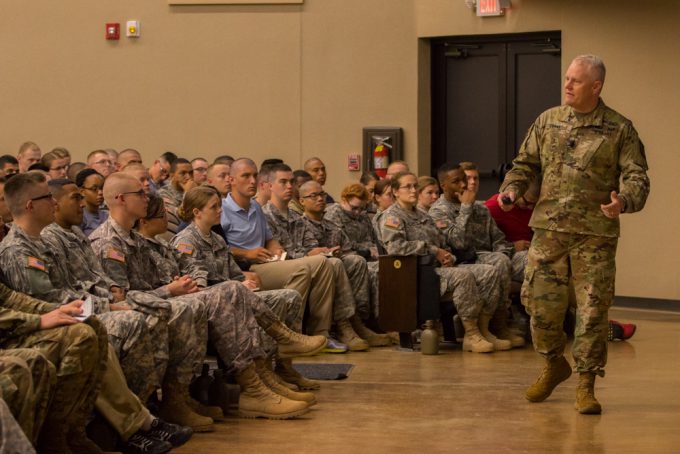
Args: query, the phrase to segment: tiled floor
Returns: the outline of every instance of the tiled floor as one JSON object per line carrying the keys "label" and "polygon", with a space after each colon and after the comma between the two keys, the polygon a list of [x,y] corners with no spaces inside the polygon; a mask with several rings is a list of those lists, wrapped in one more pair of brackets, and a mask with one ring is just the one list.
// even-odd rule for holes
{"label": "tiled floor", "polygon": [[607,376],[597,381],[596,394],[605,409],[601,416],[582,416],[573,409],[576,375],[561,385],[547,401],[535,405],[523,398],[524,389],[535,380],[542,366],[541,360],[530,348],[490,354],[463,353],[459,350],[447,350],[435,357],[383,348],[366,353],[319,356],[304,360],[310,362],[350,362],[357,366],[345,381],[324,382],[315,409],[299,420],[277,421],[231,419],[218,425],[215,433],[198,435],[175,453],[356,453],[416,452],[421,453],[471,452],[478,453],[530,452],[547,453],[680,453],[680,314],[622,309],[613,309],[610,318],[636,323],[639,329],[631,341],[610,343]]}

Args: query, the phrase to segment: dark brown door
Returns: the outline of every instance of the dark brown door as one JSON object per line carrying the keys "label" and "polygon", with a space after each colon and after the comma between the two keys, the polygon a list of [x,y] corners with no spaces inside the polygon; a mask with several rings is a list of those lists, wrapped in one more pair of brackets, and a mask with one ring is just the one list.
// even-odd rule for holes
{"label": "dark brown door", "polygon": [[561,83],[560,50],[560,32],[437,38],[432,41],[432,173],[445,162],[473,161],[477,163],[481,178],[478,199],[485,199],[498,190],[498,170],[501,165],[512,161],[530,125],[541,112],[560,103]]}

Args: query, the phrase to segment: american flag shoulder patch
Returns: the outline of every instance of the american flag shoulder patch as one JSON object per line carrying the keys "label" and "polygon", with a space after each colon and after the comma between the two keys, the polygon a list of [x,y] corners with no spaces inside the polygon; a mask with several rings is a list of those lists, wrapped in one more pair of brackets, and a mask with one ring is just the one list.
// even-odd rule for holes
{"label": "american flag shoulder patch", "polygon": [[179,243],[176,248],[180,252],[187,255],[192,255],[194,251],[194,249],[193,245],[186,243]]}
{"label": "american flag shoulder patch", "polygon": [[46,272],[46,266],[44,261],[38,258],[32,256],[28,256],[30,257],[27,257],[27,267],[37,269],[41,271]]}
{"label": "american flag shoulder patch", "polygon": [[394,216],[388,216],[385,221],[384,226],[386,227],[395,229],[399,227],[401,223],[399,218],[398,218]]}
{"label": "american flag shoulder patch", "polygon": [[118,261],[122,263],[125,263],[125,254],[122,252],[112,247],[108,249],[106,254],[106,258]]}

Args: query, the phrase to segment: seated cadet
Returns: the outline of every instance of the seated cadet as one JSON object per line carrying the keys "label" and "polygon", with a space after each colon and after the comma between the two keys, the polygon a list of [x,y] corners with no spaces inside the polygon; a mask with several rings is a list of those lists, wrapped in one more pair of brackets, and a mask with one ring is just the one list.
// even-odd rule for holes
{"label": "seated cadet", "polygon": [[95,150],[88,154],[87,159],[87,163],[89,168],[93,169],[99,173],[104,178],[106,178],[115,171],[115,160],[112,160],[108,153],[104,150]]}
{"label": "seated cadet", "polygon": [[229,175],[231,164],[221,163],[216,163],[209,166],[207,172],[207,178],[206,183],[209,185],[214,187],[220,194],[221,198],[225,198],[231,190],[231,183]]}
{"label": "seated cadet", "polygon": [[[65,304],[69,301],[76,300],[85,293],[70,287],[59,266],[52,260],[55,252],[47,247],[40,238],[40,231],[54,219],[54,201],[42,174],[29,172],[18,176],[7,185],[7,200],[15,218],[10,234],[0,245],[0,264],[3,270],[3,278],[12,288],[45,298],[56,304]],[[113,347],[108,354],[105,378],[96,407],[118,432],[130,448],[139,443],[148,443],[156,449],[167,447],[163,440],[154,440],[152,435],[143,433],[151,428],[152,419],[139,400],[128,388]],[[144,383],[154,375],[152,360],[146,357],[151,353],[151,339],[145,337],[144,323],[137,313],[108,312],[108,301],[93,294],[87,294],[93,301],[93,312],[112,329],[113,342],[119,346],[129,343],[126,347],[146,376],[135,375],[139,388],[149,387]],[[158,422],[169,436],[179,435],[178,439],[174,438],[169,442],[182,444],[190,437],[191,430]],[[78,194],[74,186],[72,193]]]}
{"label": "seated cadet", "polygon": [[71,156],[69,151],[64,148],[58,147],[43,155],[40,162],[49,169],[48,172],[51,178],[54,179],[66,178],[68,169],[71,161]]}
{"label": "seated cadet", "polygon": [[[10,452],[10,448],[15,449],[11,452],[35,452],[30,444],[35,445],[48,409],[50,399],[55,391],[55,384],[57,379],[55,366],[37,349],[27,348],[5,350],[0,347],[0,403],[5,403],[4,408],[0,408],[0,452]],[[7,417],[11,417],[20,427],[19,432],[26,435],[12,443],[18,443],[20,439],[29,450],[25,451],[17,449],[20,445],[7,445],[3,451],[3,444],[8,434],[1,428]],[[5,407],[9,410],[8,414],[2,414]]]}
{"label": "seated cadet", "polygon": [[435,270],[440,277],[440,296],[448,292],[453,292],[453,302],[465,329],[463,344],[463,351],[482,352],[494,352],[495,346],[480,334],[479,325],[480,314],[495,310],[495,302],[483,301],[483,294],[478,288],[474,274],[468,269],[454,266],[456,258],[450,251],[443,236],[429,216],[417,209],[417,177],[411,173],[398,173],[390,180],[396,202],[386,210],[379,222],[379,226],[383,243],[388,254],[397,255],[434,255],[439,265]]}
{"label": "seated cadet", "polygon": [[442,195],[431,207],[429,214],[445,236],[450,247],[456,250],[469,251],[474,257],[474,263],[492,265],[500,275],[500,300],[490,322],[491,330],[500,339],[510,341],[513,347],[522,347],[525,343],[523,338],[513,333],[507,325],[512,267],[511,257],[515,253],[514,249],[494,222],[485,206],[481,203],[475,203],[476,191],[468,190],[466,175],[460,166],[445,164],[438,170],[438,176],[442,190]]}
{"label": "seated cadet", "polygon": [[369,197],[369,201],[366,206],[366,212],[371,219],[375,214],[377,210],[377,206],[373,199],[375,186],[380,179],[378,175],[373,171],[366,171],[362,173],[360,178],[360,182],[366,189],[368,193]]}
{"label": "seated cadet", "polygon": [[206,183],[207,177],[208,162],[203,158],[199,157],[191,160],[191,164],[193,172],[193,179],[197,186],[199,186]]}
{"label": "seated cadet", "polygon": [[103,192],[104,177],[95,170],[89,168],[81,171],[76,177],[75,183],[80,189],[85,205],[84,207],[83,220],[80,227],[84,234],[88,235],[93,231],[107,219],[109,214],[108,210],[102,210],[101,207],[104,203]]}
{"label": "seated cadet", "polygon": [[119,153],[115,162],[116,171],[120,171],[128,165],[133,164],[144,164],[140,153],[136,149],[127,148]]}
{"label": "seated cadet", "polygon": [[386,173],[385,180],[389,180],[398,173],[403,172],[409,172],[410,170],[408,165],[405,161],[397,160],[390,163],[387,168]]}
{"label": "seated cadet", "polygon": [[149,194],[152,192],[150,183],[151,179],[148,171],[143,164],[135,163],[130,163],[123,167],[120,172],[131,175],[137,179],[141,183],[145,193]]}
{"label": "seated cadet", "polygon": [[45,418],[40,421],[24,414],[20,419],[26,416],[33,421],[26,421],[29,439],[36,443],[35,429],[40,430],[36,445],[42,453],[65,453],[74,452],[97,453],[101,452],[94,443],[87,438],[84,429],[92,411],[104,370],[108,346],[105,337],[105,331],[96,319],[82,323],[73,317],[82,313],[82,301],[75,301],[62,306],[47,303],[13,291],[0,283],[0,348],[5,349],[25,348],[34,350],[42,354],[51,364],[48,368],[56,368],[56,380],[51,391],[51,405],[47,406],[43,395],[37,398],[34,418],[41,415]]}
{"label": "seated cadet", "polygon": [[180,221],[177,215],[177,209],[181,203],[184,193],[196,185],[193,179],[193,170],[189,161],[183,158],[177,158],[171,163],[170,170],[169,183],[160,189],[158,193],[164,200],[169,219],[168,232],[177,233]]}
{"label": "seated cadet", "polygon": [[299,190],[302,185],[307,182],[312,180],[311,175],[307,172],[303,170],[295,170],[293,173],[293,197],[289,204],[289,209],[301,215],[304,213],[304,209],[300,202],[299,197]]}
{"label": "seated cadet", "polygon": [[[299,293],[294,290],[271,290],[256,294],[251,291],[255,282],[247,280],[229,254],[223,239],[209,229],[215,224],[219,224],[221,209],[221,199],[214,188],[205,186],[190,189],[185,195],[179,210],[180,218],[192,223],[172,240],[177,250],[156,237],[165,224],[163,200],[154,196],[150,197],[146,217],[140,219],[138,229],[148,244],[154,261],[161,271],[161,281],[171,281],[175,276],[188,275],[194,279],[201,291],[192,295],[208,294],[210,337],[223,360],[237,377],[254,362],[260,379],[275,393],[288,398],[314,404],[316,400],[313,394],[293,392],[281,384],[266,366],[264,358],[250,358],[239,351],[240,346],[250,343],[237,339],[230,339],[234,319],[244,326],[252,326],[252,318],[267,334],[267,349],[276,350],[276,344],[269,336],[281,343],[281,355],[286,357],[315,355],[326,345],[326,338],[322,336],[311,337],[299,335],[288,329],[268,306],[287,316],[299,330],[302,325],[302,300]],[[274,411],[268,408],[261,417],[287,415],[291,410],[277,401],[269,404]],[[244,400],[240,406],[247,409],[254,390],[248,386],[244,386]],[[262,413],[261,404],[251,405],[251,411]],[[221,254],[214,254],[215,245],[221,243]],[[229,276],[230,269],[236,269],[234,279]],[[196,224],[194,217],[194,210],[200,220]],[[244,332],[244,336],[252,336],[253,332]]]}
{"label": "seated cadet", "polygon": [[0,177],[0,242],[9,232],[10,224],[12,221],[12,217],[4,197],[4,188],[5,184],[8,180],[8,177]]}
{"label": "seated cadet", "polygon": [[[46,187],[58,203],[56,210],[52,203],[38,203],[28,212],[17,211],[17,220],[5,243],[0,246],[0,262],[5,270],[6,279],[14,289],[51,303],[62,304],[72,300],[90,297],[93,302],[93,313],[104,325],[124,371],[130,388],[145,402],[154,390],[158,380],[151,378],[156,374],[153,359],[154,346],[143,314],[131,311],[128,305],[114,300],[108,288],[100,293],[90,285],[81,286],[69,271],[69,246],[47,242],[40,235],[55,217],[60,221],[69,223],[69,228],[82,220],[81,197],[75,184],[66,179],[51,180]],[[22,174],[19,190],[32,191],[39,187],[38,181],[32,181]],[[31,259],[40,261],[43,267],[17,266],[12,263],[22,263],[24,258],[31,264]],[[72,266],[88,266],[81,261]],[[13,182],[9,190],[17,190]]]}
{"label": "seated cadet", "polygon": [[171,163],[178,158],[174,153],[167,151],[154,161],[153,165],[149,168],[149,172],[151,179],[150,181],[151,191],[157,193],[163,186],[167,184],[167,180],[169,176]]}
{"label": "seated cadet", "polygon": [[[351,285],[356,303],[355,314],[349,319],[355,332],[372,347],[391,345],[390,336],[375,333],[366,326],[364,321],[368,321],[373,315],[377,316],[377,298],[371,295],[377,296],[378,281],[377,276],[377,260],[367,265],[367,258],[359,254],[351,248],[355,243],[349,239],[349,235],[355,236],[350,230],[341,228],[324,217],[326,204],[322,186],[314,181],[309,181],[300,187],[300,199],[304,208],[303,218],[306,231],[310,231],[317,245],[312,244],[313,248],[320,247],[340,258],[344,266]],[[367,192],[359,183],[351,186],[361,191],[363,198],[367,200]],[[343,192],[343,201],[346,196],[347,188]],[[372,234],[372,229],[368,221],[368,229]],[[370,251],[366,256],[371,259]],[[375,268],[376,272],[371,272],[371,268]],[[331,206],[339,206],[342,204],[335,204]]]}
{"label": "seated cadet", "polygon": [[[326,168],[325,164],[317,157],[313,157],[306,160],[303,166],[304,170],[310,174],[313,180],[320,184],[322,187],[325,185],[327,177]],[[326,203],[329,205],[335,203],[334,199],[329,195],[331,194],[326,193]]]}
{"label": "seated cadet", "polygon": [[16,158],[18,162],[19,173],[23,173],[27,172],[30,166],[40,161],[42,152],[39,146],[33,142],[28,141],[21,145]]}
{"label": "seated cadet", "polygon": [[74,162],[70,164],[68,169],[67,172],[67,178],[75,182],[77,174],[84,169],[88,167],[86,163],[77,161],[79,162]]}
{"label": "seated cadet", "polygon": [[373,200],[377,206],[376,212],[371,220],[376,237],[380,243],[381,240],[379,226],[380,218],[382,217],[382,213],[390,207],[394,202],[392,187],[389,179],[384,179],[377,182],[374,188],[374,193]]}
{"label": "seated cadet", "polygon": [[[321,351],[327,343],[324,336],[304,336],[290,330],[286,325],[298,332],[302,329],[302,300],[298,291],[286,289],[263,291],[257,289],[260,285],[256,273],[242,272],[236,263],[223,238],[211,230],[213,226],[219,224],[221,212],[221,199],[212,187],[203,187],[190,190],[185,197],[180,211],[184,219],[190,223],[188,227],[175,237],[172,242],[179,269],[197,279],[201,286],[210,285],[209,289],[220,286],[225,282],[239,282],[251,291],[246,299],[259,325],[268,335],[263,337],[263,347],[266,353],[277,354],[277,368],[293,378],[292,383],[301,388],[319,389],[318,384],[311,382],[295,372],[292,366],[292,357],[313,355]],[[271,388],[277,393],[289,397],[283,389]],[[265,373],[264,379],[271,377],[268,371],[257,370]],[[278,353],[275,344],[271,340],[276,340],[279,344]],[[140,226],[148,223],[143,219]],[[265,379],[266,385],[273,386]]]}
{"label": "seated cadet", "polygon": [[10,155],[4,155],[0,157],[0,171],[4,173],[3,177],[4,176],[10,176],[19,173],[19,164],[17,160],[14,156]]}
{"label": "seated cadet", "polygon": [[270,182],[269,179],[271,175],[271,168],[272,164],[268,164],[261,166],[260,171],[257,175],[257,192],[254,199],[262,207],[266,205],[269,201],[271,196]]}
{"label": "seated cadet", "polygon": [[418,202],[417,207],[427,214],[431,206],[439,197],[439,185],[436,179],[428,176],[422,176],[418,178]]}
{"label": "seated cadet", "polygon": [[368,272],[365,261],[359,260],[352,260],[352,275],[355,281],[351,283],[342,261],[336,257],[332,256],[334,251],[324,247],[320,247],[312,232],[307,229],[301,216],[287,208],[292,196],[292,189],[293,183],[292,170],[285,164],[279,164],[272,167],[272,173],[270,177],[271,200],[262,208],[274,238],[291,258],[297,258],[319,256],[323,257],[333,270],[333,280],[335,287],[333,311],[333,317],[340,342],[346,344],[350,351],[363,351],[369,349],[369,344],[355,333],[350,320],[354,318],[354,324],[363,324],[359,317],[354,317],[357,305],[353,291],[359,287],[367,288],[368,280]]}
{"label": "seated cadet", "polygon": [[193,374],[203,362],[207,341],[207,322],[204,308],[200,301],[185,301],[172,297],[196,291],[195,284],[187,277],[179,278],[168,285],[160,286],[153,279],[158,268],[149,262],[150,257],[140,250],[144,243],[142,238],[131,229],[134,223],[146,214],[148,200],[140,182],[130,175],[119,172],[111,175],[105,182],[104,197],[110,211],[110,218],[90,235],[91,245],[105,273],[117,287],[122,288],[124,296],[133,290],[150,293],[154,296],[169,301],[168,342],[169,360],[164,374],[160,373],[163,399],[159,414],[166,420],[191,427],[196,431],[214,431],[212,418],[200,414],[190,407],[188,388]]}

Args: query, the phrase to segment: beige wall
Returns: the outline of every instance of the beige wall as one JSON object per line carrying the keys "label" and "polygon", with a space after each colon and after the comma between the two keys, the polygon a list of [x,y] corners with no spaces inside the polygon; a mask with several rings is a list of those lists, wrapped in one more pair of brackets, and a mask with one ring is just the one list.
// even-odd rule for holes
{"label": "beige wall", "polygon": [[[673,196],[680,162],[672,139],[679,122],[675,113],[680,102],[680,89],[673,83],[680,78],[680,66],[675,48],[680,40],[678,2],[658,1],[515,0],[506,17],[480,19],[459,0],[306,0],[303,5],[169,7],[165,1],[105,0],[94,2],[35,0],[28,2],[4,2],[0,23],[0,152],[14,153],[23,140],[34,140],[46,150],[59,145],[69,148],[78,160],[97,147],[137,147],[148,161],[168,148],[188,157],[200,155],[210,158],[223,153],[249,156],[258,161],[270,156],[279,156],[295,167],[314,154],[322,157],[331,171],[328,187],[336,196],[345,182],[358,176],[345,170],[347,153],[360,152],[362,126],[403,126],[407,161],[422,172],[429,171],[429,37],[550,30],[562,30],[564,67],[575,54],[590,52],[602,54],[610,70],[603,95],[608,104],[633,119],[647,147],[653,191],[644,213],[625,217],[619,255],[617,294],[680,300],[680,240],[677,235],[680,219]],[[104,41],[104,22],[140,19],[142,36],[137,42],[124,37],[117,43]]]}

